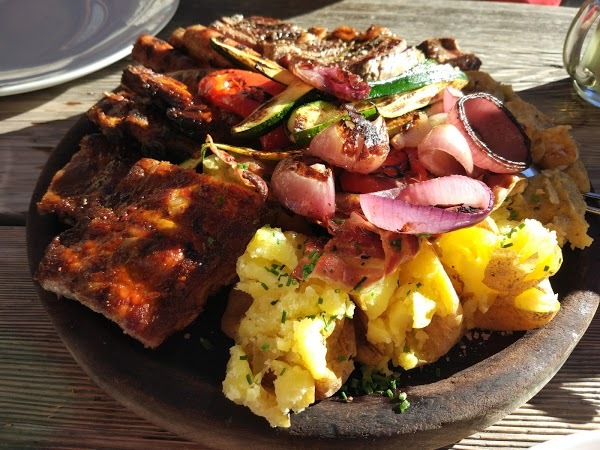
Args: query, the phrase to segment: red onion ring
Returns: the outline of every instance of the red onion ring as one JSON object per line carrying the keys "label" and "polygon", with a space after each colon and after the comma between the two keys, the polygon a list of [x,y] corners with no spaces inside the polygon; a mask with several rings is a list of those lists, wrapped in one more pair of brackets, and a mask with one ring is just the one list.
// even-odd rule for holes
{"label": "red onion ring", "polygon": [[291,64],[290,69],[296,76],[309,85],[344,100],[351,101],[361,100],[367,98],[371,88],[361,77],[337,66],[324,66],[317,62],[309,61],[302,61],[300,62]]}
{"label": "red onion ring", "polygon": [[362,210],[368,221],[381,229],[410,234],[438,234],[473,225],[483,220],[491,212],[494,201],[493,193],[487,185],[481,181],[460,175],[453,175],[431,179],[409,185],[391,197],[387,191],[369,194],[360,194],[359,199]]}
{"label": "red onion ring", "polygon": [[531,163],[530,141],[520,124],[510,112],[499,100],[487,93],[476,93],[461,97],[449,112],[447,122],[456,126],[467,139],[471,150],[475,166],[497,173],[517,173],[527,168]]}

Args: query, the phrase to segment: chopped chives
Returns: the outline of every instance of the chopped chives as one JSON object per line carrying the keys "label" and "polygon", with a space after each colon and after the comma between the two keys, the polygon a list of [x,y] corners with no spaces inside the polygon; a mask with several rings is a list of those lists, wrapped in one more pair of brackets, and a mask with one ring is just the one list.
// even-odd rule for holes
{"label": "chopped chives", "polygon": [[396,249],[397,251],[401,251],[402,247],[402,238],[398,238],[391,241],[390,240],[390,245]]}
{"label": "chopped chives", "polygon": [[363,276],[359,282],[354,286],[353,290],[357,291],[359,290],[361,285],[367,280],[367,277],[365,276]]}
{"label": "chopped chives", "polygon": [[265,266],[264,267],[266,271],[271,273],[277,276],[281,275],[280,274],[276,269],[277,266],[275,264],[275,267],[271,267]]}

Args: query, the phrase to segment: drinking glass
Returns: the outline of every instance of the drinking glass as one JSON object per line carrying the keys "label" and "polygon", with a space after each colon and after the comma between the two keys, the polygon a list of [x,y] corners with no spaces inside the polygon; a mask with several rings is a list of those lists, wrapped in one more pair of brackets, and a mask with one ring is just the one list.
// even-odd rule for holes
{"label": "drinking glass", "polygon": [[583,99],[596,106],[600,107],[600,28],[598,24],[600,15],[600,0],[585,0],[572,22],[566,37],[563,50],[563,59],[566,70],[572,79],[575,90]]}

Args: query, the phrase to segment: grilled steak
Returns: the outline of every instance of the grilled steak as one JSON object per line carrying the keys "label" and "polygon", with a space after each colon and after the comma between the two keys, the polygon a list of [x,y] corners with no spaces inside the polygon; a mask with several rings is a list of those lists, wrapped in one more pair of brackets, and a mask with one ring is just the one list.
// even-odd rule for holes
{"label": "grilled steak", "polygon": [[224,17],[208,26],[194,25],[187,28],[183,33],[179,29],[175,40],[185,52],[200,62],[221,67],[228,67],[232,64],[220,56],[211,46],[210,39],[219,37],[229,39],[231,44],[251,49],[287,67],[299,62],[309,62],[326,66],[334,65],[362,77],[366,81],[385,79],[396,75],[413,66],[424,59],[422,53],[414,47],[408,47],[406,41],[383,27],[372,26],[364,32],[345,26],[339,27],[329,33],[325,28],[317,27],[306,30],[292,23],[270,18],[254,16],[246,17],[237,15],[230,17]]}
{"label": "grilled steak", "polygon": [[422,53],[414,47],[408,47],[405,40],[395,35],[385,28],[373,26],[363,33],[345,27],[341,27],[322,38],[317,35],[306,34],[303,39],[283,39],[266,43],[263,47],[263,53],[266,57],[274,60],[287,67],[295,63],[307,61],[315,62],[327,66],[337,66],[360,76],[366,81],[379,80],[395,76],[424,60]]}
{"label": "grilled steak", "polygon": [[223,17],[219,20],[212,23],[210,28],[229,38],[258,52],[263,54],[264,45],[283,40],[288,41],[294,41],[302,39],[306,32],[305,30],[295,24],[272,18],[257,16],[251,16],[246,18],[241,15],[235,15],[230,17]]}
{"label": "grilled steak", "polygon": [[185,170],[171,164],[150,159],[141,159],[121,181],[106,202],[106,207],[93,207],[88,213],[88,217],[54,239],[41,262],[36,277],[44,289],[78,301],[115,322],[127,333],[148,347],[155,348],[170,335],[191,323],[203,309],[208,296],[234,280],[236,261],[258,227],[262,225],[266,208],[260,196],[240,186],[220,181],[214,177]]}

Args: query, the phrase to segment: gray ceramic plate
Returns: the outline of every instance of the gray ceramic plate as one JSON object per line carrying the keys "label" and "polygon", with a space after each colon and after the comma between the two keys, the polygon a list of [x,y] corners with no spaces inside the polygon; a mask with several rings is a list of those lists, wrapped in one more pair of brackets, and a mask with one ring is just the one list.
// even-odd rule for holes
{"label": "gray ceramic plate", "polygon": [[177,9],[180,0],[78,0],[21,0],[17,1],[0,1],[2,12],[0,16],[0,53],[2,57],[0,68],[0,96],[27,92],[60,84],[96,71],[130,54],[132,44],[139,35],[145,33],[156,34],[167,24]]}
{"label": "gray ceramic plate", "polygon": [[[228,401],[221,393],[221,384],[231,342],[219,332],[219,315],[223,307],[223,296],[212,298],[206,312],[187,330],[172,337],[156,351],[146,350],[107,320],[76,302],[58,298],[38,287],[39,296],[63,341],[79,364],[110,395],[145,418],[184,437],[212,448],[247,446],[277,448],[322,446],[327,447],[362,448],[369,442],[379,448],[435,448],[455,442],[494,423],[524,403],[546,384],[560,368],[587,328],[599,304],[600,238],[598,221],[590,217],[595,245],[586,251],[565,251],[565,263],[553,281],[562,301],[562,309],[550,324],[533,332],[504,335],[492,333],[489,340],[465,340],[450,352],[449,359],[425,369],[408,372],[404,382],[412,406],[403,414],[394,414],[390,400],[378,395],[365,396],[347,404],[335,399],[323,401],[292,417],[291,429],[271,429],[264,419],[254,416],[245,408]],[[48,243],[62,229],[54,217],[37,215],[35,205],[47,188],[53,174],[68,161],[82,136],[94,128],[84,117],[65,137],[51,156],[39,180],[32,199],[27,232],[29,261],[34,272]],[[207,350],[201,344],[203,338],[215,345]]]}

